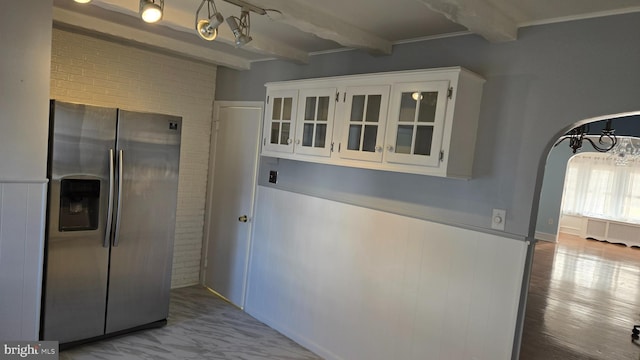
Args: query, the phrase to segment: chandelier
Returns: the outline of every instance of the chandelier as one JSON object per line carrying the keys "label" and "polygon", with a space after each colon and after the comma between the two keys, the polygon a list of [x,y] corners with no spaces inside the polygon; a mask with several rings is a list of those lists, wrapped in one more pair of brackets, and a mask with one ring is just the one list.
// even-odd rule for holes
{"label": "chandelier", "polygon": [[569,131],[566,135],[561,137],[554,145],[554,147],[558,145],[565,140],[569,139],[569,145],[574,154],[582,147],[583,141],[588,141],[597,152],[607,152],[613,149],[617,144],[618,140],[611,125],[612,120],[607,120],[605,127],[597,140],[597,143],[588,136],[590,128],[589,124],[584,124]]}
{"label": "chandelier", "polygon": [[640,139],[633,137],[621,137],[618,142],[618,143],[611,151],[611,155],[615,160],[616,165],[624,166],[628,165],[629,162],[634,161],[640,158]]}

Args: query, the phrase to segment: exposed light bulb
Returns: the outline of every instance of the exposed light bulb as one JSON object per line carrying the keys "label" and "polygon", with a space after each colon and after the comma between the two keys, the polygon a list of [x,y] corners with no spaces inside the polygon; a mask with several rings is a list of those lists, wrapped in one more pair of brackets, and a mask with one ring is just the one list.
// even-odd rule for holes
{"label": "exposed light bulb", "polygon": [[204,19],[199,21],[196,27],[199,36],[204,39],[208,41],[212,41],[216,39],[218,33],[217,28],[217,27],[212,26],[212,24],[208,21],[210,20],[204,20]]}
{"label": "exposed light bulb", "polygon": [[423,95],[419,92],[416,92],[412,93],[412,96],[413,100],[418,101],[418,100],[422,100],[423,99]]}
{"label": "exposed light bulb", "polygon": [[159,21],[162,16],[162,15],[161,11],[157,8],[150,7],[142,11],[144,12],[141,14],[143,20],[148,23],[154,23],[158,21]]}
{"label": "exposed light bulb", "polygon": [[73,0],[77,3],[84,4],[91,2],[91,0]]}
{"label": "exposed light bulb", "polygon": [[[154,2],[150,0],[141,0],[141,8],[140,15],[143,20],[148,23],[154,23],[160,20],[163,16],[162,11],[162,6],[157,3],[159,2]],[[162,4],[161,0],[159,3]]]}
{"label": "exposed light bulb", "polygon": [[196,29],[199,36],[203,39],[208,41],[212,41],[216,39],[218,32],[217,28],[224,20],[223,16],[218,12],[209,18],[205,19],[197,20],[197,13],[196,16]]}

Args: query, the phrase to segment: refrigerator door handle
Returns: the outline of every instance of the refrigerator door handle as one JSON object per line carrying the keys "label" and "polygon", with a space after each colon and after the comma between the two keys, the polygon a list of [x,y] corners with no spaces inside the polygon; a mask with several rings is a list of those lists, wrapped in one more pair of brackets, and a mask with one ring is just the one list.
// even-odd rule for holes
{"label": "refrigerator door handle", "polygon": [[105,232],[103,244],[103,247],[108,248],[110,243],[110,239],[112,223],[113,215],[113,208],[114,186],[114,150],[109,148],[109,185],[108,202],[107,219],[105,227]]}
{"label": "refrigerator door handle", "polygon": [[118,188],[117,192],[118,194],[115,223],[115,228],[113,242],[113,246],[116,247],[118,246],[120,230],[120,221],[122,205],[122,194],[123,172],[123,151],[121,148],[118,153]]}

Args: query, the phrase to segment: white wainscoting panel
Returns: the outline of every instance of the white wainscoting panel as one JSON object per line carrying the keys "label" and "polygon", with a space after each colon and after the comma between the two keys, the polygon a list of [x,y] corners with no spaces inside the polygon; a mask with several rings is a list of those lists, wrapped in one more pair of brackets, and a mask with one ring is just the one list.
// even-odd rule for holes
{"label": "white wainscoting panel", "polygon": [[0,340],[38,340],[40,312],[42,272],[46,194],[47,185],[43,182],[20,183],[15,181],[9,182],[0,181]]}
{"label": "white wainscoting panel", "polygon": [[266,187],[259,187],[247,295],[244,310],[325,358],[350,360],[399,359],[441,360],[452,359],[498,360],[511,358],[520,292],[527,247],[526,242],[397,215]]}

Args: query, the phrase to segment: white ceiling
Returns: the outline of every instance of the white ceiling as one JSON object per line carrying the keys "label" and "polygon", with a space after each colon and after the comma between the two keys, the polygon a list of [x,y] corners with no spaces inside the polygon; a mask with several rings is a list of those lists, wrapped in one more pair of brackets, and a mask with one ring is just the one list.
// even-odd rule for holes
{"label": "white ceiling", "polygon": [[[517,29],[523,26],[640,11],[640,0],[385,0],[247,0],[251,4],[267,9],[276,9],[263,16],[251,12],[251,35],[254,40],[239,49],[233,45],[234,36],[226,24],[220,25],[218,38],[213,43],[200,39],[195,32],[195,13],[202,0],[165,0],[164,18],[158,24],[145,24],[138,16],[139,0],[95,0],[85,5],[76,3],[72,0],[54,0],[54,21],[57,26],[78,28],[192,58],[238,69],[249,69],[252,61],[276,58],[306,64],[313,53],[355,48],[377,55],[391,54],[393,44],[440,36],[447,36],[472,32],[491,42],[517,41]],[[239,16],[240,7],[221,0],[215,0],[217,8],[225,16]]]}

